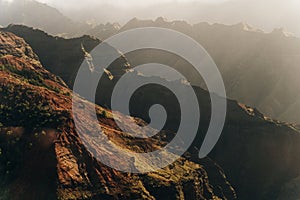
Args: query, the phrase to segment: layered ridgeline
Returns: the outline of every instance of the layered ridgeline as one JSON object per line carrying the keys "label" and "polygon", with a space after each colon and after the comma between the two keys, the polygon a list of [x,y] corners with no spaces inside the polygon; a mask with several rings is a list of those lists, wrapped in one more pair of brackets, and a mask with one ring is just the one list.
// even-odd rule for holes
{"label": "layered ridgeline", "polygon": [[[278,122],[270,119],[266,117],[257,110],[234,101],[228,100],[228,110],[226,123],[220,140],[214,150],[209,156],[223,168],[229,180],[233,185],[237,192],[239,199],[278,199],[281,195],[285,199],[296,199],[300,197],[299,180],[300,159],[298,153],[300,150],[300,137],[298,129],[291,125]],[[62,53],[67,49],[71,48],[79,52],[82,51],[80,42],[73,42],[83,38],[74,39],[72,44],[61,38],[53,38],[45,33],[24,27],[13,26],[8,29],[25,38],[27,42],[32,44],[35,51],[42,56],[50,52],[49,47],[56,43],[56,40],[63,41],[63,45],[51,50],[57,61],[64,57],[64,65],[56,66],[51,64],[52,60],[45,58],[40,61],[50,70],[57,70],[61,74],[72,69],[76,72],[80,63],[73,66],[67,62],[73,63],[74,56],[67,56]],[[134,116],[137,116],[147,121],[149,120],[148,111],[150,106],[156,103],[164,105],[168,113],[168,119],[165,129],[176,133],[180,119],[179,105],[171,92],[156,85],[151,85],[137,91],[132,98],[131,105],[131,111]],[[198,150],[200,146],[210,118],[210,102],[208,92],[197,87],[193,87],[199,99],[201,114],[200,130],[194,143],[189,150],[190,158],[195,162],[202,165],[208,172],[210,177],[217,176],[210,182],[214,184],[220,183],[218,174],[216,168],[211,166],[211,162],[198,160]],[[99,105],[110,106],[110,92],[99,89],[96,99]],[[119,73],[125,73],[124,66],[129,67],[127,60],[124,56],[120,55],[120,59],[114,64],[109,67],[115,69]],[[119,76],[116,76],[112,81],[107,77],[102,78],[102,83],[105,84],[104,90],[111,90],[117,81]],[[178,81],[170,82],[184,92],[186,85]],[[71,88],[74,76],[64,77],[64,81],[68,83]],[[136,74],[135,72],[129,72],[136,79],[145,79],[148,78]],[[161,137],[167,142],[174,136],[170,133],[165,137]],[[92,49],[93,45],[90,46],[86,45],[85,49]],[[97,40],[89,38],[93,41],[97,44]],[[113,71],[111,75],[115,75]],[[106,95],[98,95],[102,93]],[[35,36],[33,39],[31,35]]]}
{"label": "layered ridgeline", "polygon": [[98,24],[94,22],[81,22],[75,21],[66,16],[55,8],[44,3],[38,1],[32,0],[0,0],[0,26],[6,27],[11,24],[18,24],[38,28],[49,33],[54,35],[58,35],[66,37],[73,37],[83,35],[83,34],[96,35],[100,32],[102,36],[98,39],[104,39],[116,33],[120,30],[121,26],[119,24],[115,23]]}
{"label": "layered ridgeline", "polygon": [[[61,79],[44,69],[36,55],[24,40],[10,33],[0,32],[0,113],[0,199],[7,199],[235,199],[235,194],[222,171],[214,162],[207,160],[210,164],[209,170],[214,171],[211,181],[204,167],[191,159],[182,158],[164,169],[151,173],[139,175],[122,173],[105,166],[96,160],[91,153],[87,151],[76,131],[71,110],[72,102],[72,92]],[[110,139],[117,152],[122,155],[123,159],[111,154],[110,162],[116,162],[121,165],[129,165],[124,160],[131,159],[130,151],[143,152],[156,149],[165,143],[157,139],[149,139],[142,141],[135,141],[126,133],[120,131],[111,117],[111,112],[93,104],[88,104],[78,96],[75,96],[76,101],[85,103],[86,107],[77,114],[86,109],[95,109],[99,117],[99,123],[93,123],[89,116],[85,116],[86,132],[90,132],[94,127],[99,126]],[[99,145],[94,147],[94,151],[99,155],[110,150]],[[127,116],[117,115],[119,121],[126,121]],[[92,140],[87,133],[85,140]],[[144,123],[139,119],[139,123]],[[129,130],[133,132],[138,130]],[[127,144],[131,144],[128,148]]]}
{"label": "layered ridgeline", "polygon": [[[300,108],[299,93],[298,64],[300,60],[300,40],[292,36],[281,29],[276,29],[270,33],[265,33],[246,24],[242,23],[230,26],[229,25],[201,23],[191,25],[183,21],[177,21],[169,22],[160,17],[156,21],[148,20],[139,20],[135,18],[122,27],[116,23],[110,23],[94,26],[83,23],[73,22],[55,9],[47,5],[30,0],[16,0],[11,2],[0,0],[0,25],[5,26],[12,23],[19,24],[23,24],[44,30],[52,34],[57,34],[69,37],[84,34],[92,35],[102,40],[106,39],[110,36],[122,31],[134,28],[148,26],[170,28],[185,33],[193,38],[203,45],[213,58],[220,70],[223,76],[228,96],[239,101],[257,108],[272,118],[293,123],[300,123]],[[190,69],[189,64],[174,55],[167,55],[147,50],[149,51],[136,53],[127,57],[132,65],[145,62],[146,59],[153,61],[153,58],[159,59],[159,61],[172,66],[189,75],[193,83],[205,87],[202,81],[198,79]]]}
{"label": "layered ridgeline", "polygon": [[[280,120],[295,123],[300,123],[300,101],[299,78],[298,78],[300,58],[300,39],[293,37],[281,29],[276,29],[270,33],[265,33],[246,24],[242,23],[229,26],[229,25],[201,23],[191,25],[183,21],[175,21],[169,22],[160,17],[156,21],[148,20],[139,20],[135,18],[130,21],[119,30],[119,32],[140,27],[161,27],[173,29],[189,35],[201,44],[207,50],[214,60],[219,68],[223,76],[228,96],[239,101],[257,108],[270,117]],[[196,77],[193,77],[193,71],[191,71],[188,63],[173,55],[167,55],[160,52],[153,51],[149,51],[136,53],[131,56],[127,55],[128,59],[132,65],[139,64],[149,60],[155,59],[172,66],[184,73],[190,75],[191,81],[195,84],[199,84],[204,87],[203,82]],[[99,27],[98,31],[94,30],[91,34],[101,39],[106,38],[108,30],[103,31]],[[115,32],[112,28],[111,32]]]}
{"label": "layered ridgeline", "polygon": [[[160,17],[156,21],[148,20],[139,20],[135,18],[130,21],[122,27],[116,23],[101,24],[94,27],[91,25],[73,22],[55,9],[45,4],[30,0],[17,0],[10,2],[3,0],[0,3],[0,25],[5,26],[12,23],[23,24],[41,29],[55,35],[63,35],[68,37],[83,34],[89,34],[103,40],[119,32],[133,28],[149,26],[170,28],[185,33],[193,38],[203,45],[213,58],[220,70],[223,76],[228,96],[239,101],[257,108],[272,118],[293,123],[300,123],[300,108],[299,93],[298,64],[300,60],[300,40],[294,37],[280,29],[276,29],[270,33],[265,33],[246,24],[242,23],[230,26],[219,24],[200,23],[191,25],[183,21],[177,21],[169,22]],[[159,61],[172,66],[189,75],[193,83],[205,87],[202,81],[195,77],[193,71],[189,70],[189,64],[174,55],[167,55],[147,50],[149,51],[136,53],[132,56],[126,55],[132,65],[145,62],[146,59],[153,60],[153,58],[159,59]],[[46,18],[42,16],[52,16]]]}

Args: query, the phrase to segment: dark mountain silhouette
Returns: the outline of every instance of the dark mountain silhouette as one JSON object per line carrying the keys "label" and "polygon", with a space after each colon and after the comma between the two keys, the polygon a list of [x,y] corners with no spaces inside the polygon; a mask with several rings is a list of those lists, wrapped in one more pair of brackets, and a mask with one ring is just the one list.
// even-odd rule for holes
{"label": "dark mountain silhouette", "polygon": [[[300,137],[298,128],[292,125],[276,121],[266,117],[257,110],[232,100],[228,100],[228,110],[226,123],[221,137],[217,145],[209,157],[219,164],[236,190],[239,199],[275,199],[281,196],[291,196],[299,198],[297,190],[293,185],[298,183],[300,164],[300,160],[298,154],[300,150]],[[177,132],[180,115],[177,101],[173,99],[173,94],[169,91],[156,85],[151,85],[137,91],[132,98],[131,105],[131,109],[132,115],[143,119],[149,122],[148,109],[150,105],[157,104],[162,104],[166,109],[168,113],[168,121],[164,128],[169,131],[164,140],[168,142],[173,136],[172,132]],[[206,160],[198,160],[198,150],[202,142],[210,117],[210,102],[209,93],[199,87],[194,87],[199,101],[201,113],[200,129],[194,143],[189,150],[190,156],[193,161],[202,165],[209,173],[214,174],[215,170],[211,169]],[[97,104],[109,107],[110,103],[110,93],[105,91],[99,89],[98,94],[102,92],[106,95],[97,95]],[[36,46],[35,52],[48,52],[47,48],[54,40],[45,34],[41,34],[40,43],[50,44],[42,47]],[[66,63],[66,67],[58,68],[52,66],[46,58],[43,62],[45,66],[51,69],[70,70],[70,68],[78,71],[78,65],[72,66]],[[212,28],[217,28],[220,26],[226,30],[234,28],[246,35],[254,33],[242,30],[238,27],[229,27],[221,25],[203,25]],[[105,76],[101,82],[106,84],[105,90],[111,90],[118,78],[111,81]],[[172,84],[183,90],[187,86],[178,81],[173,81]],[[123,70],[124,65],[128,65],[126,58],[121,65],[121,63],[111,66]],[[66,57],[60,52],[62,48],[56,48],[55,52],[57,59],[61,57]],[[147,77],[140,76],[134,72],[128,72],[136,79],[146,79]],[[30,43],[32,39],[29,34],[23,34],[26,41]],[[73,76],[63,78],[68,83],[72,83]],[[282,36],[285,40],[289,41],[289,38]],[[33,35],[36,30],[30,29]],[[73,60],[70,57],[65,60]]]}
{"label": "dark mountain silhouette", "polygon": [[89,25],[82,23],[78,23],[73,21],[61,13],[56,9],[45,4],[32,0],[15,0],[11,1],[1,0],[0,3],[0,25],[5,26],[13,23],[16,24],[22,24],[33,27],[41,29],[55,35],[79,35],[85,32],[85,30],[90,29]]}
{"label": "dark mountain silhouette", "polygon": [[[189,159],[183,157],[170,166],[156,172],[139,175],[122,173],[105,166],[97,161],[90,152],[86,149],[76,131],[73,121],[71,91],[61,79],[44,69],[37,56],[24,40],[10,33],[0,32],[0,80],[1,90],[0,103],[1,107],[0,124],[0,199],[7,199],[220,199],[235,199],[235,194],[222,171],[214,162],[207,160],[214,173],[212,182],[210,182],[209,174],[205,171],[204,167]],[[85,109],[95,109],[99,116],[99,123],[92,123],[87,115],[84,119],[90,122],[87,128],[91,130],[95,125],[103,127],[105,134],[109,135],[112,142],[118,145],[118,150],[126,158],[130,158],[130,151],[138,151],[153,150],[165,143],[155,138],[135,142],[134,149],[123,151],[130,142],[127,133],[119,131],[111,116],[111,111],[89,103]],[[112,155],[109,162],[116,162],[123,166],[129,164]],[[99,153],[106,151],[105,147],[98,146],[94,148]],[[75,96],[76,101],[83,102],[80,96]],[[126,119],[123,115],[119,114],[118,119]]]}
{"label": "dark mountain silhouette", "polygon": [[[156,20],[140,20],[134,18],[121,28],[120,32],[129,29],[148,26],[155,27],[161,27],[173,29],[189,35],[197,41],[207,50],[214,60],[219,68],[224,80],[228,97],[239,101],[257,108],[266,115],[276,119],[293,123],[300,123],[299,80],[297,75],[299,72],[298,66],[300,59],[300,39],[291,36],[282,29],[276,29],[271,33],[265,33],[250,26],[244,23],[233,25],[229,25],[201,23],[191,25],[184,21],[175,21],[169,22],[160,17]],[[205,85],[189,64],[177,56],[164,54],[151,50],[132,53],[126,56],[130,63],[134,66],[151,61],[155,59],[160,62],[173,67],[189,77],[192,84],[205,88]],[[103,37],[99,31],[96,37]],[[151,73],[151,69],[147,72]]]}

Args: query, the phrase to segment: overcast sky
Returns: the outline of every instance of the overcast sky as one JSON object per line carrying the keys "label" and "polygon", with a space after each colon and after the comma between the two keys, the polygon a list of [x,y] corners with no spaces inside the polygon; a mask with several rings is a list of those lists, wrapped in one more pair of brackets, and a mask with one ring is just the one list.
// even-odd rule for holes
{"label": "overcast sky", "polygon": [[176,19],[186,20],[192,23],[204,21],[215,23],[215,22],[228,24],[232,24],[240,22],[245,22],[266,31],[271,31],[275,28],[284,28],[300,37],[300,0],[37,0],[46,3],[57,8],[70,17],[76,20],[82,20],[84,21],[93,19],[97,22],[105,23],[106,22],[117,22],[124,24],[133,17],[154,19],[161,16],[171,20]]}
{"label": "overcast sky", "polygon": [[228,0],[62,0],[38,0],[38,1],[53,5],[63,6],[70,7],[68,6],[75,7],[91,5],[97,5],[106,4],[115,6],[126,7],[148,6],[152,5],[159,4],[174,2],[180,3],[195,2],[195,1],[203,3],[213,4],[217,3],[221,3],[225,1],[230,1]]}

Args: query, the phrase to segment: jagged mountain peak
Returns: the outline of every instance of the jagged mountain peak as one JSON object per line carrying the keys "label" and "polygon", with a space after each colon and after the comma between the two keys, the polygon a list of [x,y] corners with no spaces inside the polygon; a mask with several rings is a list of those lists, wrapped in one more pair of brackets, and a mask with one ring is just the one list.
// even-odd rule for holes
{"label": "jagged mountain peak", "polygon": [[264,32],[252,26],[245,22],[241,22],[233,25],[231,26],[233,27],[243,31],[247,31],[258,32]]}
{"label": "jagged mountain peak", "polygon": [[274,36],[281,37],[294,37],[294,34],[287,31],[283,28],[275,28],[270,34]]}
{"label": "jagged mountain peak", "polygon": [[158,17],[155,21],[157,23],[163,23],[167,22],[167,18],[162,17]]}

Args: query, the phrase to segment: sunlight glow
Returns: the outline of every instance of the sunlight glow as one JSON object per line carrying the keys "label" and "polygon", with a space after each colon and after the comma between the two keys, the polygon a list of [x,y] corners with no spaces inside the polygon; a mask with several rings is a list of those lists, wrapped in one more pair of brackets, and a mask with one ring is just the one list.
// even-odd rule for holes
{"label": "sunlight glow", "polygon": [[[94,4],[99,5],[103,4],[108,5],[112,5],[118,7],[142,7],[160,4],[169,3],[185,3],[194,2],[212,4],[221,3],[229,0],[141,0],[125,0],[127,1],[121,0],[85,0],[83,4],[87,5],[91,4],[96,5]],[[66,0],[62,3],[61,0],[37,0],[43,3],[46,3],[50,5],[68,4],[73,7],[76,1],[78,4],[82,4],[82,1],[76,0]]]}

